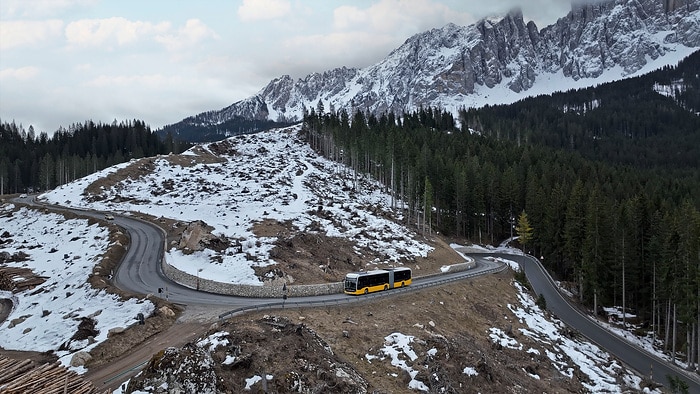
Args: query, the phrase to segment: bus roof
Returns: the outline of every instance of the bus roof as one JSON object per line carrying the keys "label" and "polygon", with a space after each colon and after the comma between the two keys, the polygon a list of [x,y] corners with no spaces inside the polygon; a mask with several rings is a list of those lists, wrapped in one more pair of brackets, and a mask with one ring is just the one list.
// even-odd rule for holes
{"label": "bus roof", "polygon": [[409,270],[410,272],[410,268],[406,267],[395,267],[397,268],[392,268],[373,270],[369,271],[357,272],[353,272],[346,274],[346,278],[357,278],[361,276],[377,274],[387,273],[390,271],[400,271]]}
{"label": "bus roof", "polygon": [[360,276],[371,275],[376,274],[387,273],[390,271],[384,270],[374,270],[370,271],[356,272],[346,274],[346,277],[351,278],[356,278]]}

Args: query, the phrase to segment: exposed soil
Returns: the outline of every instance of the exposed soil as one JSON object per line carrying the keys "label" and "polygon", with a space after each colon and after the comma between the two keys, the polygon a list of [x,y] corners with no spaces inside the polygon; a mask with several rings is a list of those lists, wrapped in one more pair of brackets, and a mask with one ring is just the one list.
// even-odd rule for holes
{"label": "exposed soil", "polygon": [[[119,335],[108,339],[91,352],[93,359],[87,366],[90,371],[85,375],[98,387],[113,388],[132,374],[127,372],[122,379],[112,380],[105,384],[105,380],[147,360],[155,353],[167,346],[178,346],[200,335],[204,335],[211,324],[218,321],[218,315],[231,309],[224,307],[203,308],[203,307],[181,309],[177,306],[165,303],[161,300],[155,298],[151,300],[158,302],[158,307],[167,306],[174,309],[178,318],[169,318],[162,316],[157,312],[154,316],[147,318],[145,326],[133,326]],[[426,258],[420,258],[417,267],[419,272],[431,272],[446,264],[462,262],[462,258],[441,239],[437,238],[434,241],[435,250]],[[299,280],[308,283],[321,283],[318,265],[311,263],[312,259],[299,259],[297,269]],[[336,256],[340,249],[335,238],[317,244],[314,250],[315,256]],[[281,231],[286,227],[281,224],[268,223],[262,226],[271,231]],[[284,254],[294,255],[297,249],[292,246],[281,248]],[[168,237],[175,237],[170,232],[177,232],[182,226],[169,225]],[[151,343],[150,352],[144,352],[144,343]],[[293,239],[316,239],[312,237],[296,236]],[[164,223],[158,219],[157,223],[164,227]],[[161,344],[163,348],[157,348],[156,344]]]}
{"label": "exposed soil", "polygon": [[103,200],[102,190],[116,186],[121,182],[127,179],[136,180],[152,173],[157,159],[164,159],[168,161],[172,164],[184,167],[201,164],[219,163],[225,161],[198,146],[193,148],[196,155],[162,155],[134,160],[127,166],[95,181],[86,188],[84,193],[87,199],[91,201]]}
{"label": "exposed soil", "polygon": [[[586,392],[580,381],[586,378],[573,361],[563,358],[574,370],[574,378],[565,378],[552,364],[546,355],[546,346],[520,333],[521,324],[507,307],[509,303],[518,304],[512,272],[505,272],[405,294],[392,295],[372,302],[332,307],[291,309],[245,314],[215,325],[208,330],[208,335],[224,332],[219,339],[226,340],[226,346],[213,353],[214,360],[206,363],[201,350],[191,342],[181,348],[157,353],[150,361],[144,374],[131,382],[129,389],[133,390],[167,380],[169,387],[188,384],[202,384],[205,376],[215,381],[218,392],[241,392],[247,379],[256,375],[271,377],[266,383],[268,392],[292,392],[302,388],[301,392],[394,393],[413,392],[408,386],[411,377],[399,367],[393,366],[380,349],[386,345],[385,338],[396,332],[414,337],[411,347],[418,357],[408,362],[418,373],[414,378],[426,384],[432,392],[459,393],[518,393],[541,392],[573,393]],[[523,349],[537,349],[539,354],[505,348],[493,343],[489,337],[490,327],[499,328],[523,345]],[[472,367],[479,374],[475,376],[464,373],[464,367]],[[233,364],[223,363],[227,355],[237,355]],[[196,374],[191,373],[188,360],[199,368]],[[259,382],[252,392],[263,392]],[[539,380],[528,374],[539,375]],[[338,373],[338,368],[348,373]]]}
{"label": "exposed soil", "polygon": [[[346,274],[350,272],[368,269],[366,262],[376,259],[382,262],[374,266],[378,268],[387,267],[394,264],[386,263],[386,257],[368,248],[361,248],[347,238],[331,237],[317,233],[296,232],[290,222],[281,223],[273,220],[265,220],[256,224],[252,229],[257,237],[278,237],[274,247],[269,254],[278,264],[272,266],[255,268],[256,274],[263,280],[272,277],[283,278],[286,283],[299,285],[335,282],[342,281]],[[435,248],[427,257],[416,256],[413,261],[406,261],[402,264],[413,269],[416,276],[438,273],[442,266],[463,262],[463,258],[455,252],[439,236],[422,240]],[[358,257],[358,249],[362,254],[362,258]],[[275,275],[268,275],[271,271]]]}
{"label": "exposed soil", "polygon": [[[476,392],[502,393],[523,392],[580,392],[582,387],[576,380],[560,379],[560,375],[543,356],[534,356],[525,352],[500,348],[492,343],[488,335],[488,328],[496,327],[509,332],[526,347],[541,348],[538,344],[519,334],[517,330],[521,326],[506,307],[507,303],[518,303],[512,283],[512,274],[507,272],[474,279],[455,284],[389,297],[376,301],[349,306],[277,311],[274,315],[309,327],[328,343],[339,359],[353,366],[369,383],[369,392],[386,393],[410,392],[408,385],[410,378],[406,372],[384,360],[374,359],[368,362],[367,355],[382,356],[380,350],[385,344],[385,337],[397,332],[415,337],[411,346],[418,358],[410,363],[419,372],[415,379],[421,381],[437,392],[455,393]],[[237,321],[262,319],[263,313],[257,313],[233,319]],[[530,379],[522,370],[527,368],[536,371],[542,380]],[[469,376],[462,372],[467,365],[479,371],[479,376]],[[278,365],[267,370],[283,372],[285,365]],[[430,348],[438,350],[433,357],[428,354]]]}

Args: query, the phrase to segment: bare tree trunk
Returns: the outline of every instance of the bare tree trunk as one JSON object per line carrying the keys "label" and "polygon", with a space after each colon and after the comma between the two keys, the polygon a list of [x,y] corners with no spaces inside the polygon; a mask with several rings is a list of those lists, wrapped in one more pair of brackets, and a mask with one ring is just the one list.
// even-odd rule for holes
{"label": "bare tree trunk", "polygon": [[[412,221],[412,209],[413,207],[412,202],[413,196],[409,195],[406,195],[407,203],[407,207],[406,211],[407,217],[407,225],[411,225],[412,224],[411,219]],[[406,176],[406,183],[405,188],[410,191],[411,189],[411,174],[409,171]]]}
{"label": "bare tree trunk", "polygon": [[656,262],[654,259],[653,266],[653,273],[652,296],[652,343],[654,343],[656,338],[656,330],[658,329],[658,325],[656,321],[656,318],[658,314],[657,311],[656,286]]}
{"label": "bare tree trunk", "polygon": [[625,235],[623,232],[622,247],[622,290],[622,319],[623,329],[627,328],[626,327],[626,298],[625,293],[626,295],[625,282]]}
{"label": "bare tree trunk", "polygon": [[405,186],[403,168],[401,169],[400,190],[400,205],[402,213],[405,209],[405,198],[406,200],[405,191]]}
{"label": "bare tree trunk", "polygon": [[677,310],[675,302],[673,305],[673,329],[672,350],[672,363],[675,364],[676,362],[676,351],[677,329],[677,325],[676,314]]}
{"label": "bare tree trunk", "polygon": [[354,173],[354,188],[356,192],[359,192],[358,172],[359,162],[359,161],[357,157],[357,153],[353,153],[352,158],[352,162],[353,160],[352,166]]}
{"label": "bare tree trunk", "polygon": [[667,351],[670,339],[670,332],[671,326],[670,328],[671,320],[671,300],[669,299],[667,303],[666,316],[666,325],[665,336],[664,347],[664,351]]}
{"label": "bare tree trunk", "polygon": [[394,170],[395,172],[394,163],[394,157],[392,154],[391,165],[391,180],[390,178],[391,186],[391,208],[394,209],[396,208],[395,191],[395,181]]}
{"label": "bare tree trunk", "polygon": [[594,316],[597,316],[597,310],[598,312],[597,305],[597,289],[594,289],[594,312],[593,310]]}
{"label": "bare tree trunk", "polygon": [[424,195],[423,201],[423,205],[422,224],[422,232],[423,236],[425,236],[426,226],[426,219],[427,203],[426,198]]}
{"label": "bare tree trunk", "polygon": [[692,364],[692,356],[691,345],[692,341],[691,337],[692,333],[692,327],[686,327],[686,339],[685,337],[686,343],[686,362],[689,368]]}
{"label": "bare tree trunk", "polygon": [[697,360],[696,357],[696,340],[695,340],[697,333],[697,326],[694,321],[691,325],[689,340],[689,349],[688,353],[689,365],[688,370],[695,370],[695,364]]}

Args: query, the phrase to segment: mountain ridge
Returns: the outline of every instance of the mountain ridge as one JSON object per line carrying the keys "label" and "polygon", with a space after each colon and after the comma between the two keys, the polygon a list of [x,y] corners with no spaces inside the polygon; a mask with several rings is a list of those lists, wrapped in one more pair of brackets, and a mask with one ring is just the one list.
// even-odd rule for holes
{"label": "mountain ridge", "polygon": [[285,124],[301,120],[305,112],[311,109],[382,112],[399,113],[429,106],[443,108],[455,114],[460,108],[479,107],[488,104],[511,103],[528,96],[593,85],[635,75],[672,63],[700,46],[700,0],[610,0],[593,4],[575,4],[570,13],[540,30],[533,21],[525,23],[520,10],[513,10],[498,18],[485,18],[472,25],[459,26],[452,23],[413,35],[376,64],[361,69],[344,67],[311,74],[294,80],[288,74],[274,79],[253,96],[237,102],[218,111],[209,111],[162,128],[158,133],[179,135],[183,130],[195,131],[215,127],[222,137],[239,134],[230,121],[239,119]]}

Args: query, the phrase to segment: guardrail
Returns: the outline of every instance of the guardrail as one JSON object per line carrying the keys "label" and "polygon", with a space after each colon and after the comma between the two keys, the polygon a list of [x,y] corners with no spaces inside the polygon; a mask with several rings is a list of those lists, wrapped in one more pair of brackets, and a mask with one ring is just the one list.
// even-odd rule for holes
{"label": "guardrail", "polygon": [[[607,331],[616,338],[630,346],[635,348],[644,353],[651,358],[673,370],[679,375],[681,375],[691,380],[697,384],[700,384],[700,377],[690,371],[680,367],[671,360],[660,356],[659,355],[632,341],[628,340],[626,336],[621,336],[613,331],[608,330],[600,321],[589,314],[583,312],[569,301],[568,297],[564,295],[561,289],[556,283],[539,259],[531,255],[527,254],[524,256],[536,265],[550,285],[560,296],[567,305],[581,317],[591,322],[603,330]],[[586,338],[600,347],[605,348],[594,339],[579,331]],[[644,371],[636,371],[642,376],[644,376]]]}
{"label": "guardrail", "polygon": [[337,306],[343,304],[357,303],[370,301],[378,298],[441,285],[446,284],[460,280],[467,279],[483,275],[501,272],[507,268],[506,263],[501,265],[487,270],[475,272],[465,272],[464,274],[419,284],[414,283],[409,286],[401,288],[396,288],[389,291],[385,291],[358,296],[348,296],[342,299],[327,300],[293,301],[288,300],[280,302],[276,302],[253,305],[237,308],[219,315],[219,320],[223,320],[230,317],[247,312],[277,309],[325,306]]}

